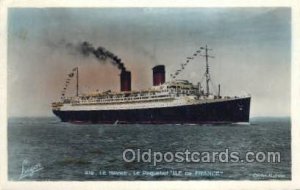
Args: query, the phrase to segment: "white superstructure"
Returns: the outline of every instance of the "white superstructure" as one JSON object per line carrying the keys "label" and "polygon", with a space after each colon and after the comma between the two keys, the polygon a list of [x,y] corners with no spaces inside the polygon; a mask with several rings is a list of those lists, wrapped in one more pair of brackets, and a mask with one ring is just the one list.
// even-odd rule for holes
{"label": "white superstructure", "polygon": [[147,90],[139,91],[117,92],[108,91],[100,93],[89,94],[85,94],[69,98],[65,98],[62,103],[53,103],[54,109],[65,111],[96,110],[109,110],[138,109],[151,108],[170,107],[186,105],[200,104],[232,100],[240,97],[225,97],[209,95],[205,95],[203,90],[200,85],[194,85],[186,80],[173,80],[175,81],[167,82],[158,86],[154,86]]}

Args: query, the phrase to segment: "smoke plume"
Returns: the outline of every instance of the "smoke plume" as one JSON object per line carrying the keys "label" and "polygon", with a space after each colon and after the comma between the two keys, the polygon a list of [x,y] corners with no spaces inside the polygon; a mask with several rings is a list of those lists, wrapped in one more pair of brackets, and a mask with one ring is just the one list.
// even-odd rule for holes
{"label": "smoke plume", "polygon": [[78,48],[79,48],[80,53],[85,56],[90,56],[90,55],[94,56],[97,60],[102,61],[106,61],[107,59],[111,60],[111,63],[116,66],[122,71],[125,71],[126,69],[123,62],[122,62],[120,58],[119,58],[111,52],[102,47],[95,48],[93,45],[87,42],[84,42],[80,43]]}
{"label": "smoke plume", "polygon": [[47,40],[47,45],[53,49],[57,49],[58,47],[62,47],[68,49],[70,54],[74,55],[79,53],[83,56],[88,57],[88,56],[92,56],[98,60],[98,61],[103,62],[109,60],[113,65],[117,66],[119,70],[123,71],[127,71],[124,64],[119,57],[102,47],[95,48],[91,43],[84,41],[85,42],[75,43],[69,42],[63,39],[58,42],[59,43],[55,43],[48,41]]}

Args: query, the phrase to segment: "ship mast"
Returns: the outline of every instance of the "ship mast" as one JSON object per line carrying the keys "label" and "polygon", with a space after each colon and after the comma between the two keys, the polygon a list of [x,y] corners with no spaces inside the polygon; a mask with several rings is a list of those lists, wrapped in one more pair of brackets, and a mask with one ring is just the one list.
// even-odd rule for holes
{"label": "ship mast", "polygon": [[76,96],[78,97],[79,81],[78,83],[79,79],[79,74],[78,67],[76,67]]}
{"label": "ship mast", "polygon": [[208,58],[215,58],[212,56],[208,55],[208,51],[212,50],[213,49],[209,49],[207,46],[207,45],[204,47],[200,47],[200,49],[204,49],[205,51],[205,55],[201,55],[205,57],[206,61],[206,70],[205,74],[206,80],[206,89],[207,97],[210,93],[209,86],[209,81],[211,80],[210,78],[209,69]]}

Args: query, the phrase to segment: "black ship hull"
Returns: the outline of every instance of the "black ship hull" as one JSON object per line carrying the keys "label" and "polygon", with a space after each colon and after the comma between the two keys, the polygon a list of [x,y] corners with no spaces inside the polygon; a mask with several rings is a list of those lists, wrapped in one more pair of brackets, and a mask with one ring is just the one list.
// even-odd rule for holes
{"label": "black ship hull", "polygon": [[192,124],[215,123],[226,123],[249,122],[250,101],[251,101],[250,97],[242,98],[217,102],[202,104],[178,106],[174,107],[152,108],[139,109],[121,110],[113,110],[79,111],[67,111],[53,110],[53,113],[60,118],[62,122],[87,123],[119,123],[124,124],[129,123],[152,124]]}

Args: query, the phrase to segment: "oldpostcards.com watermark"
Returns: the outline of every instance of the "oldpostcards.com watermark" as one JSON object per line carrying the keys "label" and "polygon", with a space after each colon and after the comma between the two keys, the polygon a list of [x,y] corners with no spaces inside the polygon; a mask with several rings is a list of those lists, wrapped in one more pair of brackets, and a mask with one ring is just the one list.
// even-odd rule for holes
{"label": "oldpostcards.com watermark", "polygon": [[183,151],[170,152],[154,151],[151,149],[144,150],[138,149],[125,149],[123,152],[123,160],[128,163],[133,162],[138,162],[151,163],[155,166],[160,163],[169,163],[173,162],[180,163],[213,163],[217,162],[224,163],[234,163],[241,162],[250,163],[257,162],[261,163],[265,162],[270,163],[280,163],[281,159],[280,152],[252,152],[250,151],[245,153],[243,158],[240,153],[236,151],[231,151],[227,148],[223,151],[191,151],[187,149]]}

